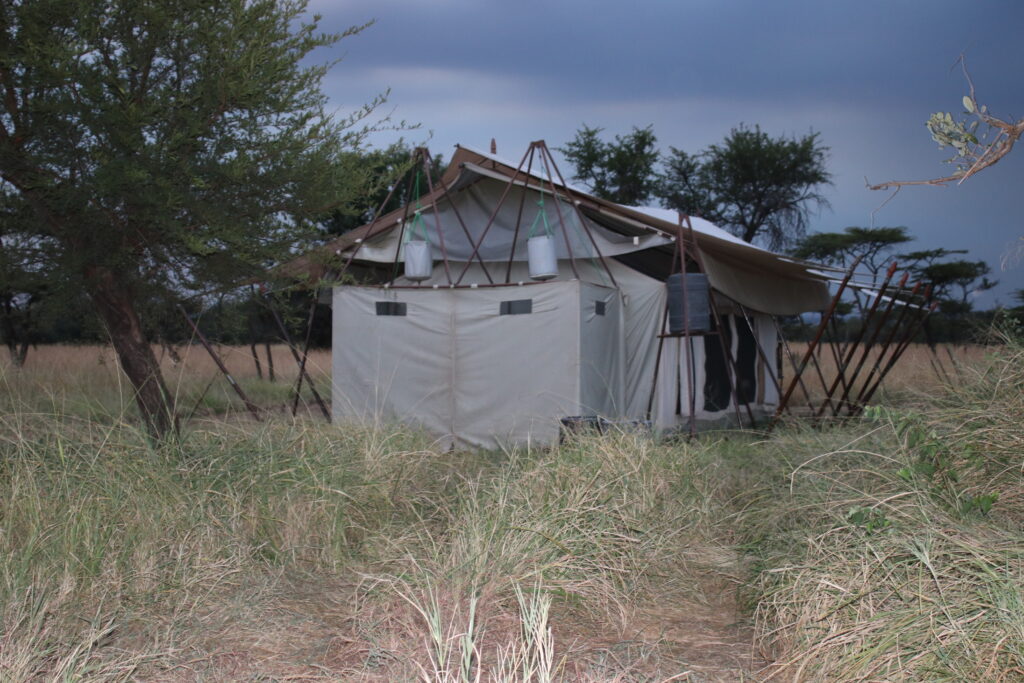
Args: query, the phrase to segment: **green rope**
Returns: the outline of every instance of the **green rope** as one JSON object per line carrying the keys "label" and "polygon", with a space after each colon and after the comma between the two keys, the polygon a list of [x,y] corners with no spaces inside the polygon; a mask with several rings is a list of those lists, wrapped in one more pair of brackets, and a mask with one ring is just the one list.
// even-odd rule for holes
{"label": "green rope", "polygon": [[424,219],[422,215],[422,206],[420,200],[420,182],[421,172],[417,170],[414,183],[414,192],[416,208],[411,226],[405,233],[403,242],[407,243],[415,238],[417,229],[419,228],[423,241],[427,241],[427,230]]}
{"label": "green rope", "polygon": [[544,202],[543,193],[537,203],[539,210],[528,233],[528,239],[535,236],[538,222],[543,222],[544,235],[551,237],[553,234],[547,218]]}

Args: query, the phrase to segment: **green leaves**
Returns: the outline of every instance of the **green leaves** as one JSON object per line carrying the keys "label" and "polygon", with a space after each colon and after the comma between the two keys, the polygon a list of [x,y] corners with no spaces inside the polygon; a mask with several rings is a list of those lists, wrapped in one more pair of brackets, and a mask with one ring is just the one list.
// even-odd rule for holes
{"label": "green leaves", "polygon": [[693,215],[698,215],[729,229],[744,241],[751,242],[757,239],[773,249],[781,249],[804,235],[811,211],[829,205],[820,189],[832,181],[825,165],[828,149],[821,144],[816,132],[797,138],[771,137],[757,126],[751,129],[741,125],[732,131],[722,144],[712,146],[695,156],[673,148],[660,181],[659,195],[665,206]]}
{"label": "green leaves", "polygon": [[559,149],[575,168],[574,179],[588,184],[594,195],[626,205],[644,204],[653,196],[665,207],[703,218],[729,229],[746,241],[760,240],[776,250],[804,235],[811,209],[828,206],[819,189],[832,181],[825,164],[828,149],[820,144],[817,132],[798,138],[773,138],[756,126],[752,129],[741,125],[732,131],[721,145],[714,145],[694,155],[670,146],[668,155],[661,155],[655,148],[656,139],[651,126],[633,129],[628,136],[615,136],[614,142],[605,142],[599,138],[602,129],[583,125],[574,139]]}
{"label": "green leaves", "polygon": [[[958,155],[946,161],[953,162],[971,156],[974,147],[980,142],[974,133],[977,127],[977,121],[973,122],[968,126],[962,121],[954,120],[951,114],[947,112],[940,112],[931,115],[926,125],[935,141],[939,144],[940,148],[953,147]],[[966,173],[967,167],[961,163],[961,171]]]}
{"label": "green leaves", "polygon": [[577,133],[575,139],[558,149],[576,169],[573,179],[587,183],[594,195],[624,205],[644,205],[656,189],[657,178],[655,170],[660,155],[655,147],[656,139],[651,126],[635,128],[626,136],[615,135],[614,142],[605,142],[598,138],[603,129],[584,126]]}

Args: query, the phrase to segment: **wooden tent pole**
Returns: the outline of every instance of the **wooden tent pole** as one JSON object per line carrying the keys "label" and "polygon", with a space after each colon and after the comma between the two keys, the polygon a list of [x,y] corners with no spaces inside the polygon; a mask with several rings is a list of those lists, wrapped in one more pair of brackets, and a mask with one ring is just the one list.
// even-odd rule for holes
{"label": "wooden tent pole", "polygon": [[[686,258],[685,241],[683,233],[682,216],[677,217],[677,249],[679,256],[679,271],[682,276],[681,281],[683,294],[685,353],[688,398],[688,424],[691,437],[695,436],[696,428],[695,407],[696,403],[693,361],[692,336],[690,326],[688,288],[686,274]],[[713,296],[709,290],[709,298]],[[696,247],[694,243],[694,250],[696,253]]]}
{"label": "wooden tent pole", "polygon": [[282,335],[282,339],[286,344],[291,352],[300,370],[300,375],[305,375],[306,381],[309,385],[312,393],[321,411],[327,420],[330,421],[330,413],[315,386],[312,377],[310,377],[303,364],[287,330],[283,322],[276,311],[265,297],[265,304],[270,311]]}
{"label": "wooden tent pole", "polygon": [[479,249],[487,235],[497,216],[498,212],[504,203],[516,181],[522,173],[522,169],[533,149],[532,143],[524,155],[511,179],[510,179],[498,201],[481,233],[479,239],[473,243],[473,249],[470,256],[455,282],[455,285],[459,285],[469,269],[474,258],[482,258],[479,253]]}
{"label": "wooden tent pole", "polygon": [[850,344],[842,364],[837,370],[837,376],[826,391],[826,401],[823,401],[815,417],[821,417],[825,412],[826,402],[831,406],[831,399],[841,381],[845,378],[845,374],[870,326],[873,324],[873,320],[885,292],[898,266],[894,260],[888,271],[863,321],[862,329]]}
{"label": "wooden tent pole", "polygon": [[[899,295],[905,287],[909,277],[909,272],[905,272],[898,284],[895,291],[890,295],[888,304],[869,339],[865,344],[860,358],[848,381],[836,405],[832,408],[834,416],[838,416],[843,409],[843,405],[848,403],[850,399],[850,388],[855,385],[856,381],[866,362],[868,357],[891,313]],[[881,290],[878,296],[882,296]]]}
{"label": "wooden tent pole", "polygon": [[836,309],[843,294],[853,276],[854,271],[861,261],[862,256],[858,256],[848,269],[835,294],[828,309],[823,315],[817,333],[810,343],[799,366],[795,370],[794,378],[790,382],[777,408],[769,429],[774,425],[778,418],[786,407],[796,386],[798,378],[801,376],[821,339],[828,321]]}
{"label": "wooden tent pole", "polygon": [[[526,200],[528,185],[528,179],[522,191],[518,208],[512,243],[506,268],[505,279],[506,284],[510,283],[511,279],[511,272],[523,216]],[[527,180],[531,175],[534,156],[533,149],[528,150],[529,158],[527,164],[526,174]]]}
{"label": "wooden tent pole", "polygon": [[[448,191],[447,185],[443,182],[443,178],[439,178],[439,186],[443,197],[448,200],[450,207],[466,238],[468,243],[472,243],[472,237],[461,215],[455,202]],[[434,186],[430,174],[432,166],[432,158],[427,148],[422,148],[424,171],[430,196],[434,196]],[[433,211],[435,219],[436,229],[441,234],[440,217],[436,198],[433,202]],[[494,282],[483,259],[478,254],[478,260],[483,272],[489,283],[493,284]],[[448,278],[451,284],[451,278],[449,273]]]}
{"label": "wooden tent pole", "polygon": [[241,399],[249,411],[257,421],[261,421],[258,408],[250,400],[230,373],[216,352],[182,306],[179,303],[177,307],[193,331],[200,342],[214,361],[218,368],[228,381],[236,393]]}
{"label": "wooden tent pole", "polygon": [[875,383],[869,390],[865,396],[862,405],[866,405],[880,386],[886,376],[909,346],[912,341],[932,312],[938,308],[938,302],[931,302],[930,287],[929,288],[929,293],[926,297],[925,307],[921,316],[915,325],[909,326],[906,334],[899,344],[883,370],[876,379]]}
{"label": "wooden tent pole", "polygon": [[569,238],[569,236],[560,207],[551,171],[545,154],[546,146],[544,140],[539,140],[531,143],[531,149],[535,147],[541,150],[541,159],[548,177],[548,183],[565,243],[570,262],[570,266],[576,279],[580,279],[579,273],[576,265],[576,261]]}
{"label": "wooden tent pole", "polygon": [[[569,189],[545,142],[541,139],[542,160],[546,156],[545,167],[550,162],[550,168],[548,171],[550,177],[550,169],[553,169],[566,193],[566,197],[570,202],[576,214],[583,232],[586,234],[598,256],[599,260],[607,273],[612,284],[617,288],[617,283],[614,276],[589,227],[586,222],[577,202],[573,201],[569,193]],[[556,210],[559,208],[556,203]]]}
{"label": "wooden tent pole", "polygon": [[[731,350],[726,344],[722,317],[720,316],[713,292],[709,287],[709,304],[716,323],[718,336],[726,363],[726,371],[734,403],[738,426],[742,428],[742,420],[739,407],[740,401],[738,389],[739,376]],[[682,219],[685,219],[688,228],[691,241],[693,245],[694,259],[701,273],[707,274],[694,233],[690,216],[680,214],[679,229],[681,234],[682,226]],[[749,402],[745,399],[743,403],[752,427],[755,421]]]}
{"label": "wooden tent pole", "polygon": [[308,316],[306,333],[299,368],[299,374],[294,391],[292,410],[292,416],[296,417],[301,391],[302,385],[306,372],[306,365],[313,327],[314,318],[319,296],[319,287],[313,291],[313,298]]}
{"label": "wooden tent pole", "polygon": [[907,300],[903,302],[903,306],[901,311],[883,343],[879,354],[865,379],[864,383],[854,401],[854,406],[858,407],[862,405],[863,398],[867,390],[873,383],[876,374],[881,370],[884,359],[890,348],[896,349],[892,345],[898,331],[902,327],[911,304],[923,282],[918,281],[912,289]]}

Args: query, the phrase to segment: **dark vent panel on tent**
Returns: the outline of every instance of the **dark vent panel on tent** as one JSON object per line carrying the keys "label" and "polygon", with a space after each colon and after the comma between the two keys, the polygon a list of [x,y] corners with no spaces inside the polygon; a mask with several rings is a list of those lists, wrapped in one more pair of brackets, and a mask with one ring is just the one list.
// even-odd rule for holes
{"label": "dark vent panel on tent", "polygon": [[595,301],[595,314],[602,316],[606,315],[606,302],[602,301]]}
{"label": "dark vent panel on tent", "polygon": [[513,315],[528,314],[532,313],[532,299],[523,299],[519,300],[510,300],[500,302],[500,315]]}
{"label": "dark vent panel on tent", "polygon": [[376,316],[407,316],[407,304],[403,302],[391,301],[379,301],[374,303],[376,304]]}

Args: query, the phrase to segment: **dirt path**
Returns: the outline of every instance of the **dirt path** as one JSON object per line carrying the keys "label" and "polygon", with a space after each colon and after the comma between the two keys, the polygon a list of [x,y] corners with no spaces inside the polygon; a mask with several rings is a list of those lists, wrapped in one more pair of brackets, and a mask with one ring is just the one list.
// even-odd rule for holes
{"label": "dirt path", "polygon": [[[420,666],[429,667],[427,632],[420,617],[402,601],[361,599],[360,589],[350,583],[306,581],[301,584],[277,585],[272,591],[242,592],[228,600],[209,605],[175,627],[173,651],[139,671],[142,681],[422,681]],[[635,609],[623,626],[553,608],[551,623],[555,644],[555,659],[563,664],[559,680],[627,683],[634,681],[691,681],[696,682],[757,681],[756,671],[764,665],[754,657],[752,631],[728,595],[720,593],[707,602],[673,599]],[[480,643],[480,650],[495,652],[517,635],[518,620],[497,604],[480,616],[487,633]]]}

